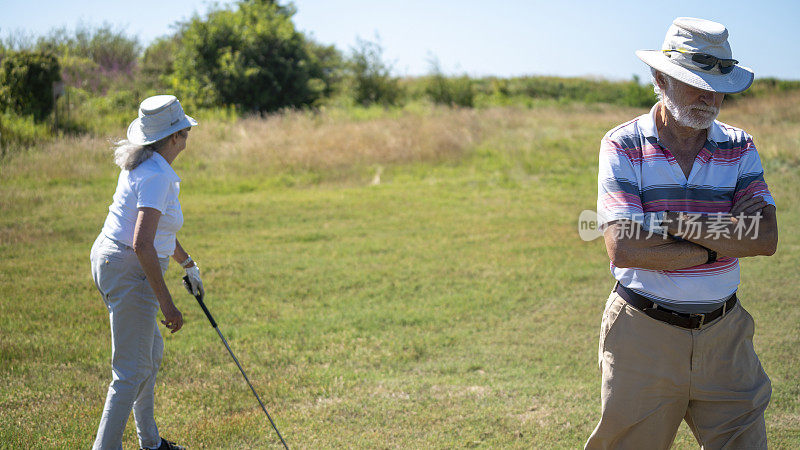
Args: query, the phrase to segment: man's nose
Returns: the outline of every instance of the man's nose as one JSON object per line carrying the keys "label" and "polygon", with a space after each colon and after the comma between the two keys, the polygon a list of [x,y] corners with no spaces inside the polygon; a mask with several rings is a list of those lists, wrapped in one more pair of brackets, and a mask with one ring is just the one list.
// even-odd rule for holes
{"label": "man's nose", "polygon": [[707,105],[711,106],[715,105],[715,99],[716,93],[711,91],[701,90],[701,93],[699,98],[701,102]]}

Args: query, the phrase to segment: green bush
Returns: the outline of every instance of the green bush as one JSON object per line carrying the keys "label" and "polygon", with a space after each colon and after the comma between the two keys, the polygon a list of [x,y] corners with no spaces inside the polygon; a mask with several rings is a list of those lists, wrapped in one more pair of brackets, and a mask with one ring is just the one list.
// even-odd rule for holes
{"label": "green bush", "polygon": [[127,36],[122,30],[116,30],[107,24],[97,28],[81,25],[73,34],[64,28],[56,29],[46,36],[39,38],[36,44],[36,49],[58,56],[63,69],[62,75],[66,85],[83,89],[98,93],[104,93],[117,84],[134,83],[138,76],[138,62],[141,49],[137,38]]}
{"label": "green bush", "polygon": [[726,95],[725,102],[733,102],[748,98],[753,98],[768,95],[774,95],[796,90],[800,90],[800,80],[783,80],[771,78],[765,78],[755,79],[751,87],[742,93]]}
{"label": "green bush", "polygon": [[235,10],[224,9],[213,11],[205,18],[195,17],[180,29],[181,41],[175,60],[175,74],[171,79],[171,87],[179,96],[190,97],[200,106],[234,105],[245,111],[271,112],[286,107],[310,105],[323,94],[329,85],[326,75],[324,52],[313,53],[304,36],[296,30],[291,20],[294,10],[271,1],[242,1]]}
{"label": "green bush", "polygon": [[501,105],[514,104],[530,105],[540,100],[563,102],[606,103],[640,107],[650,106],[657,101],[650,85],[641,85],[636,77],[630,81],[612,81],[601,79],[553,77],[536,76],[534,77],[518,77],[503,79],[493,77],[473,79],[472,84],[483,104]]}
{"label": "green bush", "polygon": [[438,61],[434,59],[431,62],[431,71],[425,91],[429,99],[437,104],[442,104],[450,106],[473,107],[475,103],[475,91],[473,88],[473,80],[466,75],[459,77],[448,78],[441,71]]}
{"label": "green bush", "polygon": [[36,52],[21,51],[6,54],[0,65],[0,105],[19,115],[32,115],[35,120],[40,121],[47,117],[53,109],[53,83],[60,80],[60,67],[56,57],[51,54]]}
{"label": "green bush", "polygon": [[121,89],[113,89],[108,91],[106,95],[100,96],[86,90],[70,88],[69,94],[70,104],[69,110],[62,113],[60,129],[67,132],[76,133],[88,133],[94,135],[112,135],[120,137],[120,130],[124,131],[128,125],[136,116],[139,104],[143,98],[133,91]]}
{"label": "green bush", "polygon": [[347,66],[350,80],[352,100],[357,104],[365,106],[376,104],[387,106],[397,105],[401,103],[404,92],[397,79],[391,76],[391,67],[383,59],[383,50],[379,43],[358,39],[357,44],[351,51]]}
{"label": "green bush", "polygon": [[50,126],[45,123],[35,121],[32,115],[21,116],[8,112],[0,112],[0,159],[16,150],[33,146],[50,138],[51,134]]}
{"label": "green bush", "polygon": [[623,83],[622,88],[622,96],[618,102],[623,105],[637,107],[648,107],[653,105],[657,100],[651,84],[641,85],[638,76],[634,76],[632,82]]}
{"label": "green bush", "polygon": [[107,79],[101,75],[98,65],[90,58],[72,54],[67,54],[59,57],[60,64],[62,68],[62,77],[65,81],[66,86],[74,87],[87,90],[92,90],[98,92],[107,90],[104,89]]}
{"label": "green bush", "polygon": [[163,37],[156,40],[146,49],[140,61],[140,75],[142,80],[145,84],[154,88],[164,90],[169,84],[169,76],[175,72],[175,62],[176,56],[181,44],[180,35],[176,34],[168,37]]}

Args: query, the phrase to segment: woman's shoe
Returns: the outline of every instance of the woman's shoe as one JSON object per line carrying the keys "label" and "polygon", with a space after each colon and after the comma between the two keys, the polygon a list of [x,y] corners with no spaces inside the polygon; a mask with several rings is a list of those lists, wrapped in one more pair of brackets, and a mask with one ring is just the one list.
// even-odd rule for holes
{"label": "woman's shoe", "polygon": [[[161,442],[160,446],[155,450],[186,450],[185,447],[178,445],[173,442],[163,438],[161,438]],[[149,450],[147,449],[141,449],[144,450]]]}

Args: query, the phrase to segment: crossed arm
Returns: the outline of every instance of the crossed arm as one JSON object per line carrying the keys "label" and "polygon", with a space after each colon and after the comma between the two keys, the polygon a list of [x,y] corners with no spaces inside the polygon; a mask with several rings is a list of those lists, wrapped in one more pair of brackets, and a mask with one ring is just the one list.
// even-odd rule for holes
{"label": "crossed arm", "polygon": [[[604,232],[607,252],[613,264],[619,268],[632,267],[656,270],[676,270],[695,266],[705,263],[708,258],[708,249],[716,251],[719,257],[744,257],[762,255],[772,255],[776,251],[778,235],[775,207],[766,203],[763,198],[745,195],[734,205],[729,213],[720,217],[710,216],[702,216],[693,221],[692,229],[687,229],[685,213],[668,212],[665,216],[664,222],[668,233],[684,240],[680,240],[649,233],[637,228],[638,233],[626,233],[625,230],[640,225],[627,221],[615,221],[610,223]],[[737,233],[737,227],[759,232],[747,234]],[[742,219],[746,223],[738,223]]]}

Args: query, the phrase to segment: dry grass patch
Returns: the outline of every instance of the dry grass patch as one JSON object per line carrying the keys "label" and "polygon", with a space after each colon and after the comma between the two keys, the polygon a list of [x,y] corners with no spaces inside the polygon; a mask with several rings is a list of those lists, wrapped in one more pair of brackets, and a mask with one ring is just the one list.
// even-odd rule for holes
{"label": "dry grass patch", "polygon": [[309,170],[313,171],[338,170],[353,166],[387,165],[420,162],[437,162],[457,158],[483,138],[504,114],[500,111],[434,109],[427,115],[407,113],[395,118],[389,117],[360,121],[319,113],[291,112],[262,119],[254,117],[241,120],[227,128],[222,142],[204,139],[201,126],[190,143],[198,157],[211,166],[235,171],[239,175],[256,175],[265,171],[273,173],[282,170]]}
{"label": "dry grass patch", "polygon": [[784,95],[763,97],[738,102],[732,105],[723,105],[720,120],[743,129],[754,137],[754,141],[763,160],[768,159],[775,159],[782,163],[794,166],[800,164],[800,113],[800,92],[789,92]]}
{"label": "dry grass patch", "polygon": [[[301,172],[314,172],[329,178],[347,178],[355,173],[350,169],[369,168],[369,173],[379,177],[384,166],[420,163],[439,163],[459,160],[485,142],[512,155],[523,148],[546,150],[559,147],[558,142],[577,140],[595,148],[604,127],[610,127],[639,113],[636,109],[622,109],[604,105],[575,104],[531,109],[515,108],[459,109],[433,107],[421,112],[407,111],[359,121],[335,112],[287,112],[266,117],[249,117],[233,122],[209,120],[192,130],[187,149],[175,162],[178,173],[227,178],[251,178]],[[115,177],[119,170],[113,165],[112,142],[125,136],[123,129],[115,136],[89,137],[66,137],[20,153],[3,161],[0,167],[0,179],[40,185],[77,184]],[[506,140],[512,132],[515,139]],[[7,202],[0,207],[7,209]]]}
{"label": "dry grass patch", "polygon": [[111,149],[111,139],[97,137],[82,136],[78,137],[65,137],[45,143],[41,146],[32,148],[4,160],[0,166],[0,180],[19,179],[25,179],[35,182],[41,187],[45,187],[44,183],[50,184],[60,181],[78,182],[93,180],[100,174],[107,176],[118,171],[113,163],[113,155]]}

